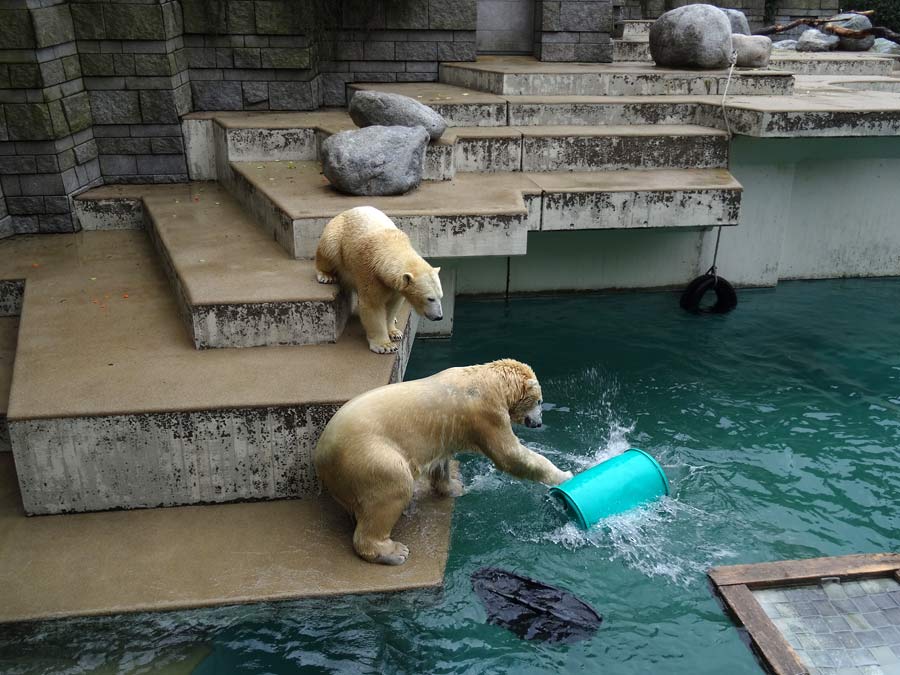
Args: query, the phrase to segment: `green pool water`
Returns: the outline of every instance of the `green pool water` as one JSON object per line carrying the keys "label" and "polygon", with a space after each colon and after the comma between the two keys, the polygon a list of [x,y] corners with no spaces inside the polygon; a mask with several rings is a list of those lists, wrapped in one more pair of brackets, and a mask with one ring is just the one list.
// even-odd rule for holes
{"label": "green pool water", "polygon": [[[485,458],[465,457],[460,465],[467,493],[457,501],[445,590],[441,595],[419,593],[60,622],[0,630],[0,670],[7,672],[155,672],[193,652],[198,674],[235,672],[460,673],[759,673],[760,667],[712,595],[704,575],[709,566],[792,558],[896,550],[900,541],[900,280],[856,280],[782,283],[775,291],[743,291],[737,311],[725,316],[693,316],[680,311],[673,293],[637,293],[458,302],[454,338],[417,342],[406,378],[423,377],[446,367],[512,356],[532,364],[541,380],[547,409],[542,430],[517,429],[523,441],[565,468],[580,470],[635,445],[659,459],[672,481],[672,496],[653,507],[611,519],[586,533],[572,527],[541,485],[520,482],[496,472]],[[566,588],[594,606],[605,618],[601,629],[590,641],[560,646],[522,641],[503,629],[485,624],[485,613],[470,587],[469,574],[484,565],[504,567]]]}

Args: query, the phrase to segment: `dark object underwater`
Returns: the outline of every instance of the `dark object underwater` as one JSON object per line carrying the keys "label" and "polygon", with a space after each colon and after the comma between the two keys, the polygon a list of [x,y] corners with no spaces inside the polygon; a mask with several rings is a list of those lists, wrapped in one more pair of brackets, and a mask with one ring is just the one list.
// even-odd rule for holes
{"label": "dark object underwater", "polygon": [[552,643],[571,643],[592,637],[600,626],[602,618],[595,610],[569,592],[517,574],[496,568],[485,567],[475,571],[471,577],[473,589],[486,608],[489,623],[506,628],[522,639],[546,641]]}

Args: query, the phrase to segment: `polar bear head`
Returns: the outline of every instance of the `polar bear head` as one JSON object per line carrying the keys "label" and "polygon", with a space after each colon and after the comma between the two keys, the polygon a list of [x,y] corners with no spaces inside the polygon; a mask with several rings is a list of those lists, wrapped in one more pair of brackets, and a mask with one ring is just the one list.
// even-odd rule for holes
{"label": "polar bear head", "polygon": [[542,390],[534,372],[527,364],[511,359],[503,359],[490,364],[502,374],[508,397],[510,419],[513,423],[522,424],[530,428],[536,428],[542,426]]}
{"label": "polar bear head", "polygon": [[443,293],[439,275],[440,267],[432,267],[425,263],[416,269],[404,272],[401,277],[400,292],[417,313],[433,321],[438,321],[443,318],[443,314],[441,301]]}

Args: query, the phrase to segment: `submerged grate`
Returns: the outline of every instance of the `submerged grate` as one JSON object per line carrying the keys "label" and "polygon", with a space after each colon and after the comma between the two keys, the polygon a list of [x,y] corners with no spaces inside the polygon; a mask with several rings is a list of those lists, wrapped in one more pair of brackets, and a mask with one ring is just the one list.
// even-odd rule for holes
{"label": "submerged grate", "polygon": [[754,597],[812,674],[900,675],[900,583],[889,577],[863,580],[827,581],[821,584],[753,590]]}

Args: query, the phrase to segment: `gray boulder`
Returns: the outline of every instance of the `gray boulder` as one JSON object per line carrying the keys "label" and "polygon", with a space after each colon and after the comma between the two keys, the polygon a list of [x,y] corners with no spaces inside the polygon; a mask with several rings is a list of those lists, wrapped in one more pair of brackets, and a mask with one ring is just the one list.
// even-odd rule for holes
{"label": "gray boulder", "polygon": [[[872,28],[872,24],[868,17],[858,14],[841,14],[836,17],[826,25],[831,26],[836,26],[856,31]],[[843,37],[839,37],[838,49],[845,51],[868,51],[874,44],[875,40],[875,36],[867,36],[859,39]]]}
{"label": "gray boulder", "polygon": [[798,41],[791,39],[787,39],[789,40],[784,40],[773,42],[772,47],[776,50],[791,50],[795,51],[797,49]]}
{"label": "gray boulder", "polygon": [[803,32],[798,40],[796,48],[798,52],[826,52],[836,49],[839,42],[837,36],[827,34],[815,29],[810,29]]}
{"label": "gray boulder", "polygon": [[429,140],[429,134],[423,127],[385,126],[370,126],[362,129],[344,131],[331,136],[324,141],[321,148],[323,173],[336,189],[347,194],[371,196],[403,194],[417,187],[422,180],[425,150]]}
{"label": "gray boulder", "polygon": [[432,140],[437,140],[446,129],[447,123],[436,111],[412,98],[397,94],[372,91],[357,91],[350,102],[349,113],[355,124],[360,127],[378,126],[404,126],[409,127],[420,126],[425,128]]}
{"label": "gray boulder", "polygon": [[743,12],[735,9],[723,9],[727,16],[731,24],[731,30],[732,34],[750,35],[751,34],[748,20],[747,19]]}
{"label": "gray boulder", "polygon": [[731,33],[731,25],[727,16],[721,9],[707,4],[693,4],[683,6],[664,13],[651,26],[649,36],[650,55],[658,66],[681,68],[716,69],[728,67],[732,50]]}
{"label": "gray boulder", "polygon": [[772,40],[766,36],[753,36],[738,34],[733,34],[732,39],[733,47],[737,54],[736,67],[755,68],[765,68],[768,66],[772,49]]}
{"label": "gray boulder", "polygon": [[894,42],[883,38],[876,38],[870,51],[880,54],[896,55],[900,56],[900,44]]}

